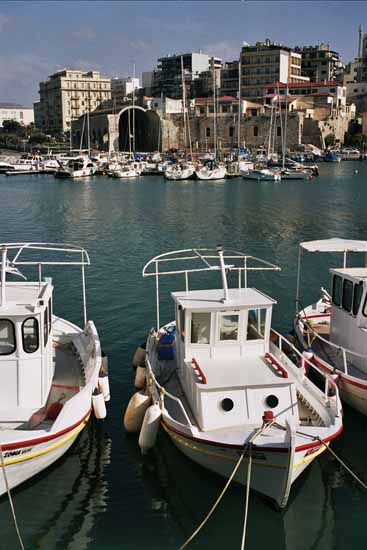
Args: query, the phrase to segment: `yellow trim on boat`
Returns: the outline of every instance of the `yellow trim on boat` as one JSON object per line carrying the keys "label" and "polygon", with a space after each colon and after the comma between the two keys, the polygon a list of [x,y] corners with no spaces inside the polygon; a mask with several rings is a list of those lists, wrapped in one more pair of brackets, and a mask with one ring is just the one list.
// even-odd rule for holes
{"label": "yellow trim on boat", "polygon": [[29,460],[48,453],[60,447],[69,441],[74,438],[83,430],[87,423],[89,419],[90,415],[84,419],[82,423],[78,426],[63,439],[44,449],[28,454],[24,454],[24,455],[7,460],[4,461],[4,466],[6,466],[17,463]]}
{"label": "yellow trim on boat", "polygon": [[[297,468],[306,463],[312,460],[318,456],[326,450],[326,449],[325,445],[321,445],[321,448],[320,448],[316,451],[313,453],[306,456],[301,460],[293,465],[293,468]],[[329,443],[327,443],[327,446],[329,446]]]}
{"label": "yellow trim on boat", "polygon": [[[164,429],[169,435],[172,438],[182,445],[198,453],[234,462],[238,461],[239,456],[236,457],[224,455],[210,451],[204,450],[188,442],[188,440],[182,438],[172,432],[162,423]],[[253,459],[252,462],[259,466],[275,468],[280,469],[287,469],[287,466],[280,465]]]}

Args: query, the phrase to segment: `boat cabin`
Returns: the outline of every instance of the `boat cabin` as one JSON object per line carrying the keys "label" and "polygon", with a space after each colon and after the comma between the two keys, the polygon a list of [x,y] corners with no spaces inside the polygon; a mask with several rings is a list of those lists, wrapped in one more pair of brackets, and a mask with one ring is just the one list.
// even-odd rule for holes
{"label": "boat cabin", "polygon": [[227,297],[223,300],[223,289],[215,290],[200,290],[172,293],[176,311],[176,356],[180,381],[193,413],[202,430],[260,422],[265,410],[272,410],[274,415],[293,416],[298,417],[296,390],[285,375],[279,374],[267,360],[269,353],[272,307],[277,302],[254,288],[230,288]]}
{"label": "boat cabin", "polygon": [[361,354],[367,355],[367,299],[366,295],[367,285],[367,268],[347,268],[331,269],[332,279],[332,297],[330,331],[330,339],[332,342]]}
{"label": "boat cabin", "polygon": [[52,338],[52,300],[53,286],[50,279],[40,283],[30,282],[6,282],[6,302],[2,301],[0,308],[0,373],[1,378],[0,391],[0,411],[3,410],[2,419],[6,415],[9,420],[26,421],[34,409],[38,409],[45,405],[50,390],[54,372]]}

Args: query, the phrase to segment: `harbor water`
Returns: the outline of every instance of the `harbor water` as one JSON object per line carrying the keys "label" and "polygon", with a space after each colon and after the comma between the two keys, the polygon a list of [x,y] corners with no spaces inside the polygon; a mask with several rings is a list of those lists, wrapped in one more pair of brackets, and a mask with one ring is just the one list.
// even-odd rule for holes
{"label": "harbor water", "polygon": [[[160,433],[156,451],[145,457],[141,457],[136,437],[124,433],[123,412],[133,391],[132,357],[137,346],[144,341],[148,330],[155,325],[155,281],[141,279],[142,268],[152,256],[171,250],[221,244],[224,248],[242,251],[275,263],[282,268],[281,272],[249,277],[249,285],[258,287],[278,300],[272,325],[285,334],[290,330],[295,304],[298,245],[299,241],[337,237],[367,240],[367,162],[343,162],[339,164],[320,164],[320,177],[307,181],[259,182],[236,179],[214,182],[169,182],[158,176],[147,176],[128,182],[101,176],[82,181],[59,180],[50,175],[8,177],[0,175],[1,216],[0,221],[0,241],[62,242],[79,244],[89,251],[92,266],[87,270],[87,295],[88,317],[95,321],[110,367],[111,400],[104,423],[91,422],[71,450],[56,464],[11,493],[25,549],[70,550],[172,550],[178,548],[191,534],[210,509],[226,482],[189,461],[178,452],[164,434]],[[274,511],[259,495],[251,494],[246,545],[247,549],[298,550],[338,550],[362,548],[366,545],[365,517],[367,494],[326,451],[311,466],[293,487],[288,507],[281,513]],[[190,546],[199,549],[240,548],[245,500],[245,489],[233,484],[210,520]],[[345,425],[343,435],[333,443],[333,448],[362,479],[367,480],[367,419],[345,406]],[[62,273],[54,269],[51,274],[55,282],[55,313],[78,323],[83,322],[79,270]],[[310,255],[305,258],[302,282],[302,302],[307,305],[317,299],[320,285],[329,286],[328,267],[338,264],[338,256]],[[0,550],[19,548],[7,497],[0,498]],[[169,301],[168,282],[180,290],[185,282],[179,278],[163,282],[161,322],[169,321],[173,315],[173,306]]]}

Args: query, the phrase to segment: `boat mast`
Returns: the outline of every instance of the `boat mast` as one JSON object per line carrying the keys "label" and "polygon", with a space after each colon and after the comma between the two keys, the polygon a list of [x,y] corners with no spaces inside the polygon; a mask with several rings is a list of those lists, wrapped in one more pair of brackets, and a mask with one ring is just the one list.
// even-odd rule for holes
{"label": "boat mast", "polygon": [[82,149],[83,145],[84,132],[85,126],[85,122],[86,114],[85,112],[83,119],[82,134],[81,132],[80,146],[79,153],[81,154]]}
{"label": "boat mast", "polygon": [[283,162],[283,169],[285,165],[285,162],[286,146],[287,136],[287,122],[288,102],[288,76],[287,74],[286,91],[286,95],[285,110],[284,129],[283,151],[283,159],[282,164]]}
{"label": "boat mast", "polygon": [[216,117],[216,86],[215,69],[214,58],[212,58],[212,69],[213,73],[212,77],[213,79],[213,126],[214,148],[214,160],[217,160],[217,138]]}
{"label": "boat mast", "polygon": [[239,59],[239,69],[238,90],[238,130],[237,128],[238,134],[238,157],[239,155],[240,146],[241,126],[241,56]]}
{"label": "boat mast", "polygon": [[88,155],[90,155],[90,123],[89,119],[90,111],[90,104],[91,106],[90,99],[90,87],[88,90],[88,102],[87,121],[87,139]]}
{"label": "boat mast", "polygon": [[6,266],[7,252],[7,248],[4,246],[2,249],[2,253],[1,274],[1,307],[5,307],[6,305],[6,292],[5,294],[6,286]]}
{"label": "boat mast", "polygon": [[132,150],[133,148],[133,154],[135,154],[135,62],[133,65],[133,92],[132,105],[133,109],[132,116],[133,120],[132,122],[133,130],[132,128],[133,135],[132,140],[133,138],[133,145]]}
{"label": "boat mast", "polygon": [[186,155],[187,143],[186,122],[186,98],[185,87],[184,70],[183,57],[181,54],[181,68],[182,88],[182,97],[183,113],[184,133],[184,141],[185,157]]}

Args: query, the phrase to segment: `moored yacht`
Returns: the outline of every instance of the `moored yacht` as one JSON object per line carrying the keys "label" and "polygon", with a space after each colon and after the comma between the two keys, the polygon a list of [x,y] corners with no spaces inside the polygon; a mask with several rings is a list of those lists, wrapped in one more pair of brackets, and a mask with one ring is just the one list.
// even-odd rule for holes
{"label": "moored yacht", "polygon": [[[308,350],[314,363],[327,373],[335,375],[342,399],[359,411],[367,416],[367,269],[364,262],[358,267],[347,267],[347,254],[353,252],[367,253],[367,241],[350,240],[337,238],[324,240],[304,242],[300,244],[299,255],[297,294],[296,300],[297,308],[295,323],[296,334],[303,348]],[[309,306],[301,306],[300,293],[301,259],[302,251],[313,252],[341,253],[343,257],[340,267],[331,269],[332,286],[331,295],[322,287],[320,299]]]}
{"label": "moored yacht", "polygon": [[164,173],[165,178],[169,180],[183,180],[194,179],[195,175],[195,166],[191,163],[179,163],[175,165],[168,168]]}
{"label": "moored yacht", "polygon": [[[224,251],[219,247],[215,249],[202,248],[177,251],[154,257],[143,269],[143,276],[156,278],[157,330],[152,329],[147,339],[145,361],[146,381],[145,390],[133,396],[125,414],[125,429],[136,428],[136,416],[141,414],[143,398],[147,407],[138,442],[144,453],[153,444],[152,429],[159,421],[175,445],[189,458],[210,470],[245,485],[249,469],[251,469],[251,488],[271,499],[281,508],[286,507],[292,483],[342,430],[341,406],[336,385],[324,375],[325,390],[321,391],[305,377],[306,358],[280,335],[271,329],[271,319],[274,300],[257,289],[248,286],[248,275],[253,270],[279,270],[274,264],[234,251]],[[184,276],[185,291],[171,293],[175,310],[175,321],[160,326],[159,277],[179,274]],[[215,289],[190,290],[189,283],[195,274],[210,273],[223,283]],[[232,274],[238,286],[229,289],[227,278]],[[287,355],[292,352],[300,361],[294,363]]]}
{"label": "moored yacht", "polygon": [[[106,413],[102,394],[95,395],[103,369],[100,342],[93,322],[87,320],[84,269],[90,264],[87,252],[82,248],[71,245],[36,243],[6,243],[0,245],[2,257],[1,270],[0,335],[0,365],[3,379],[0,388],[0,442],[2,453],[0,484],[0,495],[6,491],[7,484],[11,489],[40,472],[60,458],[69,448],[88,422],[93,404],[97,415],[102,418]],[[51,278],[42,278],[44,266],[79,266],[82,272],[83,316],[83,329],[53,313],[54,287]],[[33,281],[8,281],[9,276],[19,276],[26,279],[17,268],[37,269],[38,277]]]}
{"label": "moored yacht", "polygon": [[201,180],[220,180],[226,178],[226,167],[213,161],[208,161],[200,168],[195,171],[196,177]]}
{"label": "moored yacht", "polygon": [[95,164],[91,160],[89,157],[82,157],[84,156],[71,159],[64,165],[60,163],[59,169],[54,173],[55,177],[60,178],[71,178],[73,179],[93,176],[97,168]]}
{"label": "moored yacht", "polygon": [[260,181],[281,181],[280,171],[278,169],[258,168],[260,169],[255,169],[244,172],[245,171],[241,171],[241,176],[245,179]]}

